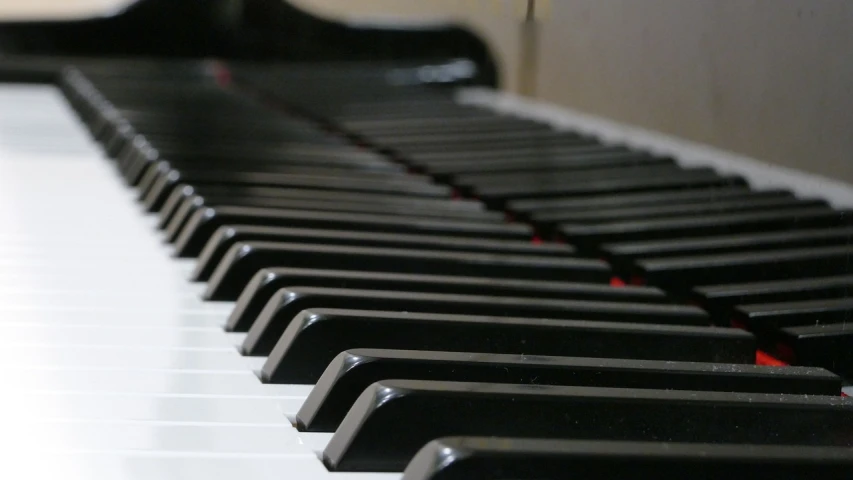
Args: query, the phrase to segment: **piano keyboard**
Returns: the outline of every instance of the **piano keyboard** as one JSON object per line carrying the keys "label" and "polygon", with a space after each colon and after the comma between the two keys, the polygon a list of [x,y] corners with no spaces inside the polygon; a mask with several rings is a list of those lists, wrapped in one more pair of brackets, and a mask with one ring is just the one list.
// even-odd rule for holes
{"label": "piano keyboard", "polygon": [[447,91],[379,86],[375,71],[354,72],[345,86],[334,68],[259,68],[189,64],[119,70],[93,65],[65,71],[60,86],[6,84],[0,92],[0,349],[3,474],[9,478],[128,479],[329,479],[550,478],[613,478],[646,473],[657,478],[717,478],[735,473],[769,479],[849,479],[853,466],[853,403],[843,397],[844,379],[853,373],[849,261],[851,217],[820,198],[805,198],[782,188],[754,190],[747,179],[569,131],[455,102]]}

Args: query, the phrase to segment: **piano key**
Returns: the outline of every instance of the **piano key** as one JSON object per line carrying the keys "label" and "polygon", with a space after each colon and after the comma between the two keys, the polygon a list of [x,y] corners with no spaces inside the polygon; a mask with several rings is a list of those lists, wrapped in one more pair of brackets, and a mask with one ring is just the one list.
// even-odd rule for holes
{"label": "piano key", "polygon": [[332,438],[323,454],[324,463],[334,471],[401,471],[421,447],[430,440],[452,435],[497,436],[583,440],[641,440],[671,442],[726,443],[851,447],[853,440],[849,433],[853,425],[853,401],[840,397],[774,394],[677,391],[635,389],[398,380],[376,382],[360,396]]}
{"label": "piano key", "polygon": [[764,331],[781,327],[847,323],[853,313],[853,298],[846,298],[795,301],[772,303],[739,305],[735,307],[736,317],[746,323],[749,328]]}
{"label": "piano key", "polygon": [[600,260],[544,255],[512,255],[432,250],[396,249],[380,247],[371,247],[262,242],[247,242],[233,245],[210,277],[205,298],[212,300],[235,300],[255,274],[263,268],[278,266],[287,266],[293,268],[305,268],[398,273],[425,271],[441,275],[456,275],[537,280],[557,280],[575,282],[608,283],[611,276],[610,268]]}
{"label": "piano key", "polygon": [[832,246],[828,247],[806,248],[760,252],[730,253],[725,254],[640,260],[636,263],[636,272],[649,282],[655,284],[665,284],[673,288],[677,284],[681,288],[691,285],[705,285],[735,282],[769,280],[808,276],[824,276],[848,273],[847,262],[853,252],[853,246]]}
{"label": "piano key", "polygon": [[[674,164],[652,164],[650,165],[622,166],[584,170],[578,170],[571,168],[560,169],[554,168],[542,171],[526,172],[490,173],[467,174],[454,177],[454,186],[473,190],[510,185],[516,188],[525,187],[531,188],[544,187],[587,180],[592,181],[617,178],[645,178],[680,174],[686,171]],[[696,173],[701,170],[694,169],[689,172]],[[708,169],[700,171],[712,172]]]}
{"label": "piano key", "polygon": [[367,311],[314,308],[298,313],[278,339],[261,371],[263,381],[286,381],[292,383],[314,382],[338,353],[353,348],[372,348],[585,357],[735,363],[753,363],[755,359],[755,341],[752,335],[740,329],[728,328],[570,320],[476,316],[453,314]]}
{"label": "piano key", "polygon": [[560,226],[560,232],[574,243],[581,243],[585,245],[594,245],[606,243],[674,238],[706,236],[717,234],[730,234],[809,227],[844,226],[849,220],[845,212],[835,211],[825,207],[784,208],[754,212],[715,214],[699,216],[684,216],[660,219],[627,221],[591,225],[575,224],[565,224]]}
{"label": "piano key", "polygon": [[209,188],[199,189],[203,193],[196,194],[192,187],[178,186],[164,204],[159,214],[161,220],[160,227],[166,229],[169,240],[173,241],[189,217],[199,208],[205,205],[213,205],[266,206],[293,209],[300,208],[330,210],[359,211],[366,213],[384,213],[409,214],[417,216],[469,219],[473,221],[480,219],[498,222],[504,219],[503,213],[486,211],[478,202],[470,201],[427,199],[394,195],[337,194],[333,192],[320,192],[309,190],[270,189],[264,188],[242,189],[216,189],[208,195]]}
{"label": "piano key", "polygon": [[535,189],[530,186],[523,186],[516,187],[512,185],[491,186],[475,189],[474,194],[492,208],[500,208],[508,201],[515,199],[542,198],[565,196],[578,196],[611,194],[621,192],[645,192],[661,190],[686,189],[743,185],[745,182],[741,177],[720,175],[712,172],[704,171],[693,173],[686,171],[680,174],[654,178],[617,178],[585,182],[557,184]]}
{"label": "piano key", "polygon": [[853,351],[850,347],[853,343],[853,326],[845,321],[841,323],[788,327],[780,329],[778,337],[780,342],[793,357],[793,361],[802,365],[820,366],[829,370],[850,377],[853,373]]}
{"label": "piano key", "polygon": [[238,298],[226,324],[226,331],[246,332],[273,295],[283,288],[304,287],[350,288],[388,291],[442,293],[474,295],[510,296],[533,298],[569,299],[617,302],[650,303],[668,303],[667,297],[661,290],[645,287],[633,287],[615,288],[606,285],[493,278],[389,273],[354,271],[280,268],[260,270],[251,280]]}
{"label": "piano key", "polygon": [[233,195],[228,197],[214,198],[205,198],[193,196],[183,201],[176,211],[174,221],[167,226],[166,233],[167,240],[174,241],[180,233],[189,218],[198,210],[206,206],[215,207],[251,207],[334,212],[346,213],[345,212],[399,216],[414,218],[455,220],[473,223],[503,223],[506,217],[501,212],[457,210],[434,208],[430,205],[425,205],[420,208],[415,205],[395,205],[391,203],[342,203],[338,201],[319,198],[314,200],[302,200],[242,197]]}
{"label": "piano key", "polygon": [[848,449],[833,447],[803,447],[756,445],[727,445],[674,443],[558,440],[503,438],[450,437],[431,441],[419,451],[405,469],[402,480],[450,480],[474,478],[483,480],[509,478],[521,480],[529,479],[560,478],[567,472],[580,472],[588,478],[654,478],[660,480],[681,480],[689,470],[691,479],[708,479],[736,477],[766,480],[792,480],[813,477],[829,480],[847,478],[853,465],[853,455]]}
{"label": "piano key", "polygon": [[570,246],[563,244],[534,244],[530,242],[457,237],[433,235],[421,235],[365,232],[342,230],[330,230],[275,227],[262,227],[238,225],[219,228],[211,237],[199,255],[192,279],[199,281],[207,280],[232,246],[240,242],[272,241],[294,243],[351,246],[368,246],[409,249],[426,249],[440,251],[493,253],[491,254],[574,256],[575,250]]}
{"label": "piano key", "polygon": [[640,258],[685,256],[696,254],[725,253],[747,251],[761,251],[773,249],[843,245],[849,244],[853,234],[853,227],[839,227],[816,229],[795,229],[770,232],[759,232],[730,235],[717,235],[708,237],[671,239],[631,242],[621,242],[604,244],[600,248],[612,262],[623,265]]}
{"label": "piano key", "polygon": [[300,311],[312,308],[344,308],[370,310],[521,317],[610,321],[618,322],[698,326],[709,325],[707,313],[695,307],[675,305],[603,302],[574,300],[562,300],[519,297],[402,292],[314,287],[294,287],[281,290],[274,294],[250,328],[241,348],[244,354],[256,356],[268,353],[293,319]]}
{"label": "piano key", "polygon": [[386,233],[420,233],[475,238],[477,237],[508,240],[525,240],[533,237],[530,226],[518,224],[494,225],[455,220],[445,220],[416,218],[407,218],[391,215],[321,212],[310,212],[295,210],[240,207],[207,207],[195,212],[189,219],[175,243],[176,249],[180,257],[193,257],[198,255],[209,238],[219,227],[232,224],[247,224],[261,226],[272,226],[328,229],[332,228],[365,231],[378,231]]}
{"label": "piano key", "polygon": [[189,183],[195,185],[241,185],[263,187],[290,187],[319,190],[327,190],[349,192],[374,192],[390,194],[402,194],[419,197],[438,198],[448,198],[450,194],[450,187],[417,180],[407,180],[404,176],[382,179],[343,177],[327,175],[308,175],[273,173],[234,172],[224,175],[213,172],[199,172],[194,175],[181,175],[173,171],[169,175],[162,177],[153,184],[143,200],[143,204],[148,212],[157,212],[176,186],[183,183]]}
{"label": "piano key", "polygon": [[578,211],[573,212],[557,211],[531,214],[531,220],[539,224],[553,225],[559,223],[601,223],[639,219],[647,219],[675,217],[687,214],[696,215],[749,212],[782,208],[800,208],[826,206],[826,202],[822,200],[807,200],[790,197],[781,197],[777,198],[754,198],[707,202],[703,204],[681,204],[656,206],[633,207],[614,209],[606,209]]}
{"label": "piano key", "polygon": [[853,294],[853,275],[838,275],[836,276],[801,278],[796,279],[761,282],[700,286],[694,289],[694,298],[706,307],[721,312],[737,304],[749,304],[772,303],[801,300],[847,297]]}
{"label": "piano key", "polygon": [[572,211],[578,210],[612,208],[624,208],[634,206],[669,205],[675,203],[698,203],[729,198],[741,198],[755,196],[762,197],[767,194],[771,196],[784,195],[788,192],[780,191],[756,192],[751,190],[744,184],[712,188],[700,188],[685,190],[666,190],[658,191],[609,195],[577,196],[512,200],[507,203],[507,208],[518,214],[529,214],[535,212],[547,212],[567,210]]}
{"label": "piano key", "polygon": [[656,157],[645,153],[621,150],[607,150],[602,148],[598,151],[561,156],[562,157],[541,159],[535,156],[527,157],[497,157],[486,160],[472,160],[466,161],[461,159],[455,162],[439,162],[421,165],[427,172],[442,179],[454,179],[462,175],[471,175],[486,171],[492,173],[545,171],[553,169],[566,169],[571,168],[580,170],[593,169],[604,167],[625,167],[639,165],[657,165],[670,164],[675,161],[668,157]]}
{"label": "piano key", "polygon": [[373,383],[387,379],[434,380],[493,383],[635,388],[822,395],[838,395],[841,389],[841,379],[822,369],[761,367],[753,365],[636,360],[605,359],[449,352],[363,349],[353,349],[339,354],[325,370],[296,416],[296,424],[300,431],[321,432],[334,432],[359,395]]}

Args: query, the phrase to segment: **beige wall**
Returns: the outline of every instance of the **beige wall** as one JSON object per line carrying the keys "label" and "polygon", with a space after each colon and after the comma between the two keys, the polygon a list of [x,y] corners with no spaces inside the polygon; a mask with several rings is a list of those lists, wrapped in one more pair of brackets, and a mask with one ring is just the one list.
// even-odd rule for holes
{"label": "beige wall", "polygon": [[[540,30],[537,96],[587,112],[717,146],[761,159],[853,182],[853,0],[554,0]],[[499,54],[509,90],[517,87],[518,21],[508,12],[486,6],[512,2],[416,0],[295,0],[324,11],[345,10],[360,14],[419,14],[441,11],[473,24],[475,29],[487,36]]]}
{"label": "beige wall", "polygon": [[[804,169],[853,182],[853,0],[550,0],[550,6],[540,30],[535,88],[537,97],[598,115],[706,143],[771,162]],[[290,0],[331,16],[400,15],[418,18],[440,14],[465,22],[489,39],[498,56],[507,89],[518,89],[519,23],[514,7],[525,0]],[[51,3],[67,10],[123,2],[129,0],[0,0],[0,15],[20,10],[46,11]]]}

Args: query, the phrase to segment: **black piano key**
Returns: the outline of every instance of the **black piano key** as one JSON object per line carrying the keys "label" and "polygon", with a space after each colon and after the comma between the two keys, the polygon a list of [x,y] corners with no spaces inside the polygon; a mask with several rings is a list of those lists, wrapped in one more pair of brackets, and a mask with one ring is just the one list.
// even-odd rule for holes
{"label": "black piano key", "polygon": [[432,198],[449,198],[452,191],[449,187],[415,179],[407,180],[405,175],[384,179],[360,178],[353,176],[309,175],[273,173],[233,172],[228,173],[208,172],[199,172],[193,175],[183,175],[173,170],[169,175],[161,177],[151,187],[146,194],[143,204],[150,213],[159,211],[166,199],[177,186],[184,183],[195,185],[237,185],[260,186],[285,186],[308,189],[337,191],[400,194]]}
{"label": "black piano key", "polygon": [[800,229],[771,232],[760,232],[731,235],[720,235],[696,238],[683,238],[633,242],[620,242],[601,245],[600,249],[614,262],[624,265],[635,259],[643,258],[684,256],[711,253],[725,253],[743,251],[759,251],[800,247],[811,247],[850,244],[853,237],[853,227],[841,227],[831,228]]}
{"label": "black piano key", "polygon": [[606,387],[736,392],[838,395],[841,390],[841,378],[823,369],[802,367],[779,368],[752,365],[613,359],[422,351],[367,349],[354,349],[341,353],[326,368],[297,414],[295,423],[300,431],[334,432],[359,395],[374,382],[391,379],[461,381],[466,382]]}
{"label": "black piano key", "polygon": [[775,196],[791,194],[782,191],[754,192],[745,184],[738,185],[684,190],[665,190],[649,192],[560,197],[511,200],[506,205],[509,210],[518,214],[530,214],[536,212],[575,211],[583,211],[587,209],[622,208],[642,206],[698,203],[720,200],[728,198],[742,198],[756,196],[762,198],[766,195]]}
{"label": "black piano key", "polygon": [[848,298],[827,299],[758,304],[740,305],[735,307],[736,317],[746,324],[748,328],[758,331],[774,330],[782,327],[819,325],[828,324],[844,324],[849,322],[853,316],[853,298]]}
{"label": "black piano key", "polygon": [[752,480],[802,480],[812,478],[827,480],[848,479],[853,468],[853,453],[848,448],[788,446],[691,444],[687,443],[551,440],[497,437],[448,437],[432,441],[419,450],[404,471],[402,480],[501,480],[509,478],[517,480],[540,480],[570,477],[587,480],[604,480],[624,478],[648,478],[658,480],[717,480],[723,478],[748,478]]}
{"label": "black piano key", "polygon": [[502,207],[508,200],[524,198],[539,198],[565,196],[577,196],[611,194],[621,192],[646,192],[660,190],[687,189],[719,186],[742,185],[746,183],[741,177],[720,175],[711,172],[703,171],[693,173],[687,171],[677,174],[653,178],[619,178],[571,183],[557,184],[536,188],[527,185],[515,186],[511,185],[491,186],[474,189],[473,193],[491,207]]}
{"label": "black piano key", "polygon": [[793,360],[798,364],[822,367],[842,375],[849,376],[853,375],[853,323],[849,322],[832,324],[790,327],[782,328],[779,333],[779,342],[794,356]]}
{"label": "black piano key", "polygon": [[505,216],[502,212],[436,208],[428,202],[423,205],[409,204],[396,204],[392,202],[373,203],[343,202],[331,199],[327,200],[318,195],[316,199],[304,200],[233,195],[217,197],[193,195],[183,201],[176,211],[174,220],[166,228],[167,238],[173,241],[192,214],[205,206],[218,207],[227,206],[271,208],[293,210],[306,210],[336,212],[346,212],[416,217],[486,223],[505,223]]}
{"label": "black piano key", "polygon": [[541,224],[551,225],[559,223],[601,223],[673,217],[688,215],[700,215],[744,212],[788,208],[802,208],[828,205],[822,200],[806,200],[783,196],[775,198],[749,198],[714,201],[703,203],[648,206],[620,208],[616,209],[590,209],[575,211],[553,211],[531,214],[531,221]]}
{"label": "black piano key", "polygon": [[478,223],[456,220],[413,218],[390,215],[309,211],[244,207],[225,207],[206,207],[197,211],[190,217],[175,242],[176,252],[180,257],[194,257],[198,255],[206,243],[219,227],[226,225],[247,225],[331,229],[342,229],[367,232],[422,234],[431,234],[462,237],[513,240],[528,240],[532,238],[532,229],[529,225]]}
{"label": "black piano key", "polygon": [[652,156],[646,153],[623,150],[602,150],[596,151],[543,159],[536,156],[524,157],[497,157],[490,159],[470,160],[466,161],[462,159],[454,162],[445,162],[430,164],[423,164],[423,168],[429,173],[440,178],[454,179],[462,175],[475,174],[481,172],[529,172],[566,169],[575,169],[579,170],[594,169],[605,167],[624,167],[640,165],[661,165],[674,163],[673,158]]}
{"label": "black piano key", "polygon": [[207,186],[200,188],[187,185],[178,185],[164,203],[159,213],[160,217],[159,228],[165,228],[177,214],[176,210],[182,206],[186,207],[188,217],[190,207],[195,205],[187,205],[183,203],[185,199],[194,198],[200,206],[208,196],[233,198],[238,197],[248,197],[305,201],[319,199],[343,203],[370,204],[385,204],[399,206],[400,208],[411,207],[415,209],[435,211],[437,214],[446,212],[451,215],[473,214],[486,211],[483,204],[475,200],[456,199],[450,200],[438,198],[414,197],[403,195],[322,191],[307,189],[274,188],[266,187],[249,187]]}
{"label": "black piano key", "polygon": [[650,284],[665,285],[671,288],[737,282],[767,280],[813,276],[824,276],[842,274],[849,272],[848,263],[853,253],[853,246],[844,246],[824,247],[737,253],[655,259],[642,259],[636,262],[636,272]]}
{"label": "black piano key", "polygon": [[411,164],[423,166],[433,166],[454,164],[461,161],[476,161],[480,160],[487,161],[494,158],[515,158],[526,157],[540,159],[560,158],[564,156],[604,152],[625,151],[624,147],[607,146],[593,143],[589,144],[564,146],[538,145],[514,146],[510,148],[495,146],[484,146],[480,149],[468,150],[462,150],[455,148],[451,150],[424,152],[419,152],[414,155],[410,152],[406,152],[405,159]]}
{"label": "black piano key", "polygon": [[[534,190],[538,188],[546,188],[581,181],[596,181],[620,178],[654,178],[662,176],[682,174],[686,171],[674,164],[654,164],[650,165],[622,166],[607,168],[599,168],[586,170],[566,169],[551,169],[543,171],[525,172],[492,173],[469,174],[456,176],[453,181],[455,186],[466,188],[472,191],[494,187],[505,186],[511,186],[515,188],[528,188]],[[692,174],[699,170],[690,170]],[[703,171],[712,172],[708,169]]]}
{"label": "black piano key", "polygon": [[622,303],[499,296],[471,295],[327,288],[317,287],[292,287],[275,293],[250,328],[242,346],[242,351],[248,355],[263,355],[268,353],[293,319],[300,311],[311,308],[345,308],[369,310],[522,317],[611,321],[619,322],[699,326],[708,325],[710,320],[704,311],[696,307],[667,304]]}
{"label": "black piano key", "polygon": [[349,288],[391,291],[403,291],[539,298],[586,300],[614,302],[655,303],[667,303],[667,298],[663,291],[654,288],[629,286],[617,288],[606,285],[497,278],[355,271],[280,268],[260,270],[251,280],[241,294],[226,323],[227,331],[246,332],[273,295],[283,288],[302,287]]}
{"label": "black piano key", "polygon": [[451,435],[502,436],[583,440],[616,440],[711,443],[734,443],[853,447],[853,402],[841,397],[752,393],[736,393],[663,390],[449,382],[410,380],[389,380],[374,383],[358,398],[323,452],[324,463],[333,471],[401,471],[421,447],[431,440]]}
{"label": "black piano key", "polygon": [[313,383],[337,354],[350,348],[372,348],[583,357],[752,364],[755,360],[755,337],[742,329],[729,328],[594,321],[472,316],[467,315],[406,312],[364,311],[318,308],[299,312],[278,340],[261,371],[261,378],[266,382]]}
{"label": "black piano key", "polygon": [[141,178],[137,186],[139,199],[146,205],[155,202],[162,202],[161,198],[152,198],[156,195],[167,197],[179,183],[196,184],[196,179],[202,179],[199,184],[206,183],[216,185],[227,184],[229,177],[239,178],[266,173],[273,175],[289,175],[295,177],[329,177],[336,180],[347,179],[369,181],[427,183],[425,176],[380,171],[349,169],[334,167],[295,165],[282,161],[272,161],[263,163],[242,161],[237,166],[233,160],[223,165],[208,161],[202,165],[186,164],[186,162],[160,161],[150,167]]}
{"label": "black piano key", "polygon": [[580,224],[564,224],[560,226],[560,232],[574,243],[592,246],[604,243],[694,237],[797,228],[845,225],[853,219],[849,214],[822,206],[799,208],[783,208],[754,212],[715,214],[698,216],[688,215],[677,217],[660,219],[627,221],[588,225]]}
{"label": "black piano key", "polygon": [[442,138],[430,135],[407,138],[399,138],[391,142],[385,142],[382,146],[384,151],[399,152],[405,155],[409,153],[416,154],[424,152],[455,150],[463,151],[470,150],[479,150],[483,148],[504,148],[509,149],[530,147],[541,148],[598,144],[594,139],[573,134],[526,135],[519,138],[501,132],[490,135],[482,135],[475,137],[465,135],[459,136],[446,136]]}
{"label": "black piano key", "polygon": [[521,241],[480,239],[431,235],[418,235],[383,233],[375,233],[340,230],[303,229],[279,227],[259,227],[238,225],[222,227],[213,234],[199,255],[192,278],[197,281],[207,281],[232,246],[239,242],[276,241],[274,242],[351,246],[367,246],[410,249],[424,249],[440,251],[472,252],[515,255],[574,256],[575,250],[566,244],[525,242]]}
{"label": "black piano key", "polygon": [[204,297],[211,300],[235,300],[254,275],[263,268],[282,266],[293,268],[307,268],[405,273],[412,272],[427,272],[438,275],[478,276],[482,277],[608,283],[611,276],[609,266],[600,260],[538,255],[505,255],[482,253],[327,245],[261,242],[236,243],[225,256],[210,278]]}
{"label": "black piano key", "polygon": [[853,297],[853,275],[838,275],[836,276],[801,278],[786,280],[701,286],[693,290],[693,297],[704,306],[716,311],[723,312],[735,305],[744,304],[776,303],[790,301]]}

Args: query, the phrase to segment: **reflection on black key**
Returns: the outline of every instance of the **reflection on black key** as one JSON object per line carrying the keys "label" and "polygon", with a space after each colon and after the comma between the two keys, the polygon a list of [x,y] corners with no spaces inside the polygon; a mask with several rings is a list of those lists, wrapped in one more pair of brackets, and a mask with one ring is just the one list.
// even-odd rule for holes
{"label": "reflection on black key", "polygon": [[850,244],[853,237],[853,227],[840,227],[838,228],[789,230],[765,233],[760,232],[734,235],[720,235],[708,237],[668,239],[662,240],[605,244],[600,247],[610,260],[623,265],[640,258],[655,258],[724,253],[744,251],[763,251],[773,249],[787,249],[799,247],[812,247]]}
{"label": "reflection on black key", "polygon": [[841,246],[724,254],[703,256],[640,260],[637,263],[637,272],[650,283],[676,288],[681,288],[691,285],[703,285],[791,278],[807,276],[824,276],[848,273],[849,269],[848,264],[853,254],[853,246]]}
{"label": "reflection on black key", "polygon": [[419,451],[405,469],[402,480],[501,480],[509,478],[520,480],[534,480],[565,478],[568,472],[574,478],[596,480],[645,478],[659,480],[715,480],[725,478],[748,478],[754,480],[802,480],[812,478],[824,480],[847,480],[853,470],[853,452],[846,448],[754,445],[728,445],[646,442],[590,441],[471,437],[450,437],[432,441]]}
{"label": "reflection on black key", "polygon": [[827,396],[677,391],[634,389],[448,382],[409,380],[390,380],[375,383],[360,396],[323,452],[324,461],[330,469],[341,471],[401,471],[420,448],[430,440],[452,435],[515,436],[530,438],[625,440],[712,443],[780,444],[853,447],[853,401],[840,397]]}
{"label": "reflection on black key", "polygon": [[235,300],[254,275],[263,268],[281,266],[296,268],[309,268],[406,273],[413,272],[428,272],[439,275],[456,275],[504,278],[531,279],[605,283],[609,282],[611,274],[608,264],[598,260],[556,256],[532,255],[501,255],[482,253],[325,245],[263,242],[236,243],[225,256],[211,276],[205,296],[209,300]]}
{"label": "reflection on black key", "polygon": [[240,296],[226,324],[227,331],[247,331],[273,295],[283,288],[304,287],[351,288],[390,291],[402,291],[539,298],[586,300],[615,302],[654,303],[668,303],[664,292],[654,288],[628,286],[621,288],[613,288],[608,285],[478,277],[430,275],[332,270],[278,268],[261,270],[250,281]]}
{"label": "reflection on black key", "polygon": [[332,359],[342,351],[352,348],[376,348],[585,357],[753,364],[755,360],[755,341],[753,335],[740,329],[591,321],[476,316],[449,314],[321,309],[310,309],[296,315],[279,339],[261,371],[263,381],[289,383],[314,383]]}
{"label": "reflection on black key", "polygon": [[824,325],[814,325],[782,328],[779,333],[780,342],[793,355],[793,359],[797,364],[819,366],[840,374],[848,376],[853,375],[853,331],[853,322]]}
{"label": "reflection on black key", "polygon": [[746,304],[777,303],[781,302],[830,298],[841,298],[853,296],[853,275],[840,275],[836,276],[803,278],[760,282],[714,285],[695,287],[693,296],[705,307],[720,313],[735,305]]}
{"label": "reflection on black key", "polygon": [[242,351],[248,355],[267,355],[287,327],[298,313],[309,308],[345,308],[367,310],[503,316],[585,320],[599,320],[617,322],[699,326],[709,325],[708,315],[702,310],[691,306],[655,304],[622,303],[498,296],[444,294],[434,293],[405,292],[309,287],[294,287],[281,290],[272,297],[250,328],[242,346]]}
{"label": "reflection on black key", "polygon": [[548,243],[535,244],[531,242],[514,240],[499,240],[429,235],[422,235],[366,232],[342,230],[304,229],[280,227],[262,227],[237,225],[222,227],[214,233],[200,254],[192,278],[197,281],[206,281],[231,247],[238,242],[263,241],[287,242],[309,244],[352,246],[367,246],[410,249],[424,249],[442,251],[473,252],[516,255],[573,256],[575,251],[572,247],[564,244]]}
{"label": "reflection on black key", "polygon": [[783,327],[846,323],[853,319],[853,298],[842,298],[838,299],[827,299],[791,302],[744,305],[735,307],[739,319],[746,323],[749,328],[761,331]]}
{"label": "reflection on black key", "polygon": [[398,350],[356,349],[341,353],[327,367],[296,416],[296,424],[301,431],[334,432],[359,395],[374,382],[391,379],[461,381],[466,382],[634,388],[826,395],[838,395],[841,390],[840,378],[822,369],[797,367],[783,368],[750,365],[565,357]]}
{"label": "reflection on black key", "polygon": [[352,230],[357,231],[392,233],[431,234],[474,238],[509,239],[524,240],[532,238],[532,230],[529,226],[520,224],[502,224],[474,223],[466,221],[411,218],[389,215],[323,212],[243,207],[222,207],[214,208],[206,207],[196,212],[190,217],[175,243],[176,251],[180,257],[193,257],[198,255],[208,240],[219,227],[226,225],[248,225]]}
{"label": "reflection on black key", "polygon": [[574,243],[592,246],[602,243],[649,240],[669,238],[706,236],[759,231],[765,230],[840,225],[850,221],[850,216],[822,206],[802,208],[790,208],[755,212],[676,217],[651,220],[639,220],[588,225],[578,224],[562,224],[560,232]]}

